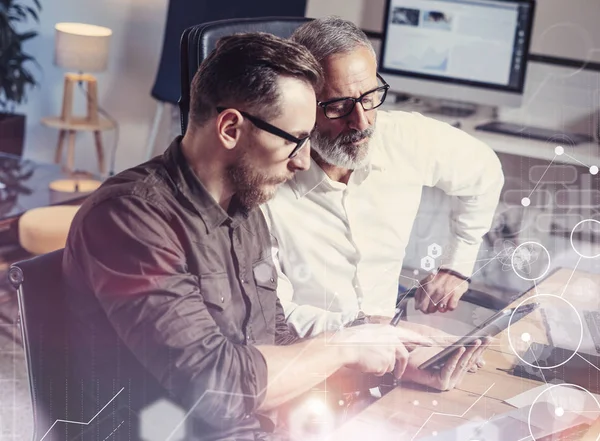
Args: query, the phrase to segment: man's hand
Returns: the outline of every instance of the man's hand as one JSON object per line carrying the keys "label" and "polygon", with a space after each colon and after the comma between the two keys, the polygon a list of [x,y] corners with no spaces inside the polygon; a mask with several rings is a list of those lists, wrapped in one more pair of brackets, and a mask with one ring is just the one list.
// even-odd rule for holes
{"label": "man's hand", "polygon": [[[447,333],[446,332],[436,328],[422,324],[405,321],[399,321],[398,327],[410,330],[415,332],[430,339],[434,346],[446,347],[454,343],[459,340],[459,336]],[[391,318],[383,316],[369,316],[369,323],[380,323],[382,324],[391,322]],[[475,372],[486,364],[482,354],[476,361],[476,363],[470,368],[469,372]]]}
{"label": "man's hand", "polygon": [[343,328],[332,337],[329,344],[342,346],[344,353],[344,359],[348,360],[345,366],[365,372],[381,376],[388,372],[394,372],[396,378],[400,378],[404,373],[409,357],[409,352],[419,346],[432,346],[430,339],[408,329],[396,328],[389,325],[368,324],[349,328]]}
{"label": "man's hand", "polygon": [[446,272],[440,272],[428,276],[420,282],[420,285],[415,294],[415,309],[420,310],[424,313],[443,312],[454,310],[458,305],[459,300],[468,288],[468,282],[458,277]]}
{"label": "man's hand", "polygon": [[409,361],[403,379],[407,380],[443,391],[450,390],[459,385],[467,371],[475,367],[483,352],[489,345],[490,340],[486,338],[482,345],[481,340],[477,340],[473,346],[460,348],[448,359],[443,367],[439,370],[430,369],[424,370],[419,370],[418,367],[438,352],[440,348],[416,348],[410,355]]}

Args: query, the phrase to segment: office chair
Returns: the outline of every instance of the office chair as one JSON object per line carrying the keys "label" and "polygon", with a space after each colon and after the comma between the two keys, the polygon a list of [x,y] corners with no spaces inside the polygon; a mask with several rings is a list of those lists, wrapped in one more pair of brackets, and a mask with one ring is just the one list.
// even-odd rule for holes
{"label": "office chair", "polygon": [[179,102],[181,117],[182,134],[184,135],[187,127],[190,102],[190,88],[191,82],[200,64],[215,47],[217,42],[221,37],[244,32],[267,32],[283,38],[288,38],[296,28],[311,19],[294,17],[265,17],[261,18],[231,19],[216,21],[202,24],[186,29],[182,35],[180,49],[181,95]]}
{"label": "office chair", "polygon": [[181,36],[185,29],[200,23],[212,22],[216,20],[250,17],[262,17],[267,15],[297,17],[304,17],[306,8],[306,0],[252,0],[230,0],[226,2],[214,2],[207,0],[169,0],[161,57],[151,95],[157,102],[157,107],[147,142],[146,160],[151,158],[159,127],[166,105],[177,105],[180,93],[179,48]]}
{"label": "office chair", "polygon": [[[111,441],[142,439],[140,435],[143,411],[166,394],[154,379],[148,375],[125,346],[114,336],[94,335],[92,346],[83,348],[77,339],[76,320],[70,313],[63,285],[62,270],[63,248],[56,251],[14,264],[8,272],[9,281],[17,290],[22,335],[28,373],[33,413],[33,441],[104,439],[110,436]],[[82,358],[90,363],[79,363]]]}

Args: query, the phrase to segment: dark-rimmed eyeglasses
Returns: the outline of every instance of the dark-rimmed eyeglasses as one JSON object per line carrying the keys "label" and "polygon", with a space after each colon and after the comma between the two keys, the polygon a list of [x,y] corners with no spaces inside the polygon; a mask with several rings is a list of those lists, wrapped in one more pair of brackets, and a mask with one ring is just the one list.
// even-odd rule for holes
{"label": "dark-rimmed eyeglasses", "polygon": [[[310,135],[302,138],[298,138],[287,132],[267,122],[244,111],[236,109],[239,113],[250,121],[254,125],[258,128],[272,134],[291,142],[296,143],[296,145],[292,151],[288,156],[289,159],[295,157],[300,150],[306,143],[306,142],[310,137]],[[223,112],[227,108],[218,106],[216,109],[219,113]]]}
{"label": "dark-rimmed eyeglasses", "polygon": [[329,119],[335,119],[342,118],[352,113],[356,104],[360,102],[362,108],[366,111],[372,110],[382,105],[386,98],[390,85],[377,73],[377,77],[383,84],[383,85],[366,92],[357,98],[349,97],[339,98],[323,102],[317,102],[317,105],[323,109],[325,116]]}

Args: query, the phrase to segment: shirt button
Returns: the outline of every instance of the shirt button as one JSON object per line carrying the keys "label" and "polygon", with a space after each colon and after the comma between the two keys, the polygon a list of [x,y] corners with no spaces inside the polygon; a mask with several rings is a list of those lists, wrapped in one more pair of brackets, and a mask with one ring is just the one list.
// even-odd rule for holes
{"label": "shirt button", "polygon": [[242,283],[246,283],[246,279],[242,277],[240,279]]}
{"label": "shirt button", "polygon": [[270,278],[270,280],[273,284],[275,281],[275,279],[274,278]]}
{"label": "shirt button", "polygon": [[225,303],[225,300],[223,296],[221,298],[221,303]]}

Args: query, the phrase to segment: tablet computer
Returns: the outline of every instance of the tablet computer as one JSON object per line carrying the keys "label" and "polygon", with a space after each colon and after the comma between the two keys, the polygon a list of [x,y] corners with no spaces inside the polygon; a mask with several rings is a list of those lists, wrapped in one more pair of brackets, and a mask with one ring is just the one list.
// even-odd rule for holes
{"label": "tablet computer", "polygon": [[512,325],[539,307],[539,303],[529,303],[518,307],[502,310],[495,314],[487,320],[451,345],[447,347],[420,365],[418,368],[422,370],[431,368],[438,369],[442,367],[450,356],[460,347],[472,345],[478,339],[482,339],[486,337],[493,337],[508,327],[512,316]]}

